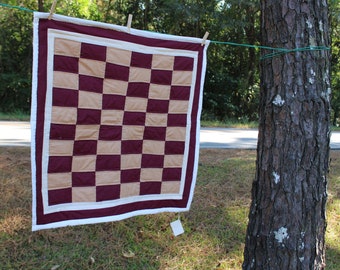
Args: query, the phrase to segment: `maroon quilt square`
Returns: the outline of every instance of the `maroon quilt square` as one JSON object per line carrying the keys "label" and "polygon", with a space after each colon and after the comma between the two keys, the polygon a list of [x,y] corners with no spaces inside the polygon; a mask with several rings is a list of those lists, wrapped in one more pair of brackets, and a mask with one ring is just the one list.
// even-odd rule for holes
{"label": "maroon quilt square", "polygon": [[96,189],[96,200],[97,202],[101,201],[105,201],[119,199],[120,197],[120,185],[108,185],[104,186],[97,186]]}
{"label": "maroon quilt square", "polygon": [[144,154],[142,156],[142,167],[145,168],[162,168],[164,164],[164,156],[162,155]]}
{"label": "maroon quilt square", "polygon": [[64,56],[60,55],[55,55],[54,58],[54,69],[55,71],[59,71],[71,73],[78,73],[79,68],[78,61],[79,63],[79,59],[75,57]]}
{"label": "maroon quilt square", "polygon": [[103,91],[103,80],[104,79],[95,77],[84,75],[79,75],[79,90],[81,90],[98,93],[102,93]]}
{"label": "maroon quilt square", "polygon": [[72,156],[51,156],[49,157],[48,168],[48,173],[56,173],[71,172],[72,162]]}
{"label": "maroon quilt square", "polygon": [[82,140],[80,141],[75,141],[74,144],[73,151],[73,155],[95,155],[97,152],[97,141],[93,140]]}
{"label": "maroon quilt square", "polygon": [[154,127],[146,126],[144,130],[144,139],[147,140],[151,140],[164,141],[166,137],[166,127]]}
{"label": "maroon quilt square", "polygon": [[138,182],[140,181],[140,177],[141,171],[140,169],[130,169],[126,170],[122,170],[121,173],[121,183],[127,183]]}
{"label": "maroon quilt square", "polygon": [[175,57],[174,66],[174,70],[191,71],[193,70],[194,60],[193,58],[181,56],[177,56]]}
{"label": "maroon quilt square", "polygon": [[78,91],[71,90],[59,88],[53,88],[53,95],[52,102],[53,106],[73,107],[77,107],[78,105]]}
{"label": "maroon quilt square", "polygon": [[112,95],[104,94],[103,97],[102,101],[102,105],[103,109],[123,110],[124,110],[125,105],[125,101],[126,97],[125,96],[117,95]]}
{"label": "maroon quilt square", "polygon": [[168,126],[173,127],[175,126],[180,127],[185,127],[187,124],[187,115],[185,114],[169,114],[168,117]]}
{"label": "maroon quilt square", "polygon": [[98,155],[96,161],[96,170],[99,171],[115,171],[120,169],[120,156],[118,155]]}
{"label": "maroon quilt square", "polygon": [[169,100],[163,100],[149,99],[148,101],[147,108],[147,112],[154,113],[168,113],[169,105]]}
{"label": "maroon quilt square", "polygon": [[149,92],[149,83],[131,83],[131,81],[128,85],[127,94],[127,96],[136,97],[148,98]]}
{"label": "maroon quilt square", "polygon": [[140,185],[140,195],[160,194],[161,190],[161,183],[159,182],[142,182]]}
{"label": "maroon quilt square", "polygon": [[165,85],[171,85],[172,79],[172,71],[160,70],[152,70],[151,73],[151,83]]}
{"label": "maroon quilt square", "polygon": [[146,114],[141,112],[124,112],[123,123],[125,125],[145,125],[145,122]]}
{"label": "maroon quilt square", "polygon": [[99,125],[101,122],[101,112],[100,110],[92,109],[79,109],[78,107],[77,114],[77,124],[92,125]]}
{"label": "maroon quilt square", "polygon": [[82,187],[91,186],[95,186],[95,172],[73,172],[72,175],[72,186],[75,187]]}
{"label": "maroon quilt square", "polygon": [[99,140],[121,140],[122,134],[122,126],[111,126],[101,125],[99,131]]}
{"label": "maroon quilt square", "polygon": [[141,140],[126,140],[121,142],[121,153],[124,154],[140,154],[142,151],[142,145],[143,141]]}
{"label": "maroon quilt square", "polygon": [[66,203],[71,203],[72,201],[72,189],[70,188],[64,188],[66,189],[49,190],[48,193],[48,201],[49,205],[54,205]]}
{"label": "maroon quilt square", "polygon": [[171,87],[170,98],[172,100],[189,100],[190,96],[190,87],[184,86],[173,86]]}
{"label": "maroon quilt square", "polygon": [[51,124],[50,129],[50,139],[61,140],[74,140],[76,127],[75,125],[71,125],[55,124]]}
{"label": "maroon quilt square", "polygon": [[166,141],[165,144],[165,154],[172,155],[180,154],[184,154],[185,144],[184,142],[178,141]]}
{"label": "maroon quilt square", "polygon": [[81,48],[81,55],[80,53],[81,58],[85,58],[89,59],[102,61],[106,61],[106,47],[104,46],[97,45],[85,43],[82,43]]}
{"label": "maroon quilt square", "polygon": [[147,54],[136,52],[132,52],[131,59],[131,66],[136,67],[145,68],[150,69],[152,65],[152,54]]}
{"label": "maroon quilt square", "polygon": [[129,77],[129,67],[119,65],[111,63],[106,63],[105,74],[105,78],[118,80],[127,81],[128,81]]}
{"label": "maroon quilt square", "polygon": [[162,177],[163,181],[180,181],[182,172],[182,169],[180,168],[164,168]]}

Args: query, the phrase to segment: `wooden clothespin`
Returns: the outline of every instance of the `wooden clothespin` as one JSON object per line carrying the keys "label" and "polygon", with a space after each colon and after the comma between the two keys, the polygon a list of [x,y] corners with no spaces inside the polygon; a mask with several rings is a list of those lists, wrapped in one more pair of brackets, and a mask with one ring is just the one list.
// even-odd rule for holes
{"label": "wooden clothespin", "polygon": [[53,0],[52,7],[51,5],[50,13],[48,17],[48,20],[51,20],[54,13],[55,13],[56,3],[57,5],[57,0]]}
{"label": "wooden clothespin", "polygon": [[130,33],[132,21],[133,15],[131,14],[129,14],[128,19],[127,25],[127,29],[128,33]]}
{"label": "wooden clothespin", "polygon": [[201,45],[204,46],[207,39],[209,35],[209,31],[208,33],[207,31],[203,37]]}

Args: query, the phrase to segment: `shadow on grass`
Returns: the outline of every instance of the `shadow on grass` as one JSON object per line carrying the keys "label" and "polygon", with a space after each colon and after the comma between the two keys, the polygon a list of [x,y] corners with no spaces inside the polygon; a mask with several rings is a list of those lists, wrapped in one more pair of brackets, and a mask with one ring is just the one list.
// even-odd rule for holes
{"label": "shadow on grass", "polygon": [[333,247],[328,245],[326,251],[326,268],[329,269],[334,270],[338,270],[340,265],[340,250],[337,249]]}

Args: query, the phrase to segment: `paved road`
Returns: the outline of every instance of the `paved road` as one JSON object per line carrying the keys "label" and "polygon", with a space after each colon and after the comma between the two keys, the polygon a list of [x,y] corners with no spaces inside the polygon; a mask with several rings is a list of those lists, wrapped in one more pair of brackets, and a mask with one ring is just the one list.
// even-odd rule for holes
{"label": "paved road", "polygon": [[[256,149],[257,145],[257,138],[258,132],[254,129],[243,129],[221,128],[202,128],[200,134],[200,148],[223,148],[246,149]],[[29,122],[12,122],[0,121],[0,146],[30,146],[31,134]],[[340,149],[340,132],[333,132],[331,138],[331,149]]]}
{"label": "paved road", "polygon": [[30,146],[31,136],[30,123],[28,122],[14,122],[0,121],[0,146]]}

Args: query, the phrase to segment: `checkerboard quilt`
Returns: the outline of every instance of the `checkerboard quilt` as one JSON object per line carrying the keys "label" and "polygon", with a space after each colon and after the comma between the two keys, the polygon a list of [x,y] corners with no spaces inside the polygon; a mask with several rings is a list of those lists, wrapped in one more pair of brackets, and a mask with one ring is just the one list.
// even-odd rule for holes
{"label": "checkerboard quilt", "polygon": [[137,215],[158,213],[166,211],[177,212],[189,210],[195,185],[199,147],[199,125],[208,41],[203,44],[201,39],[160,34],[107,24],[56,15],[49,21],[46,13],[34,13],[34,51],[31,124],[32,128],[32,155],[33,215],[32,230],[119,220]]}

